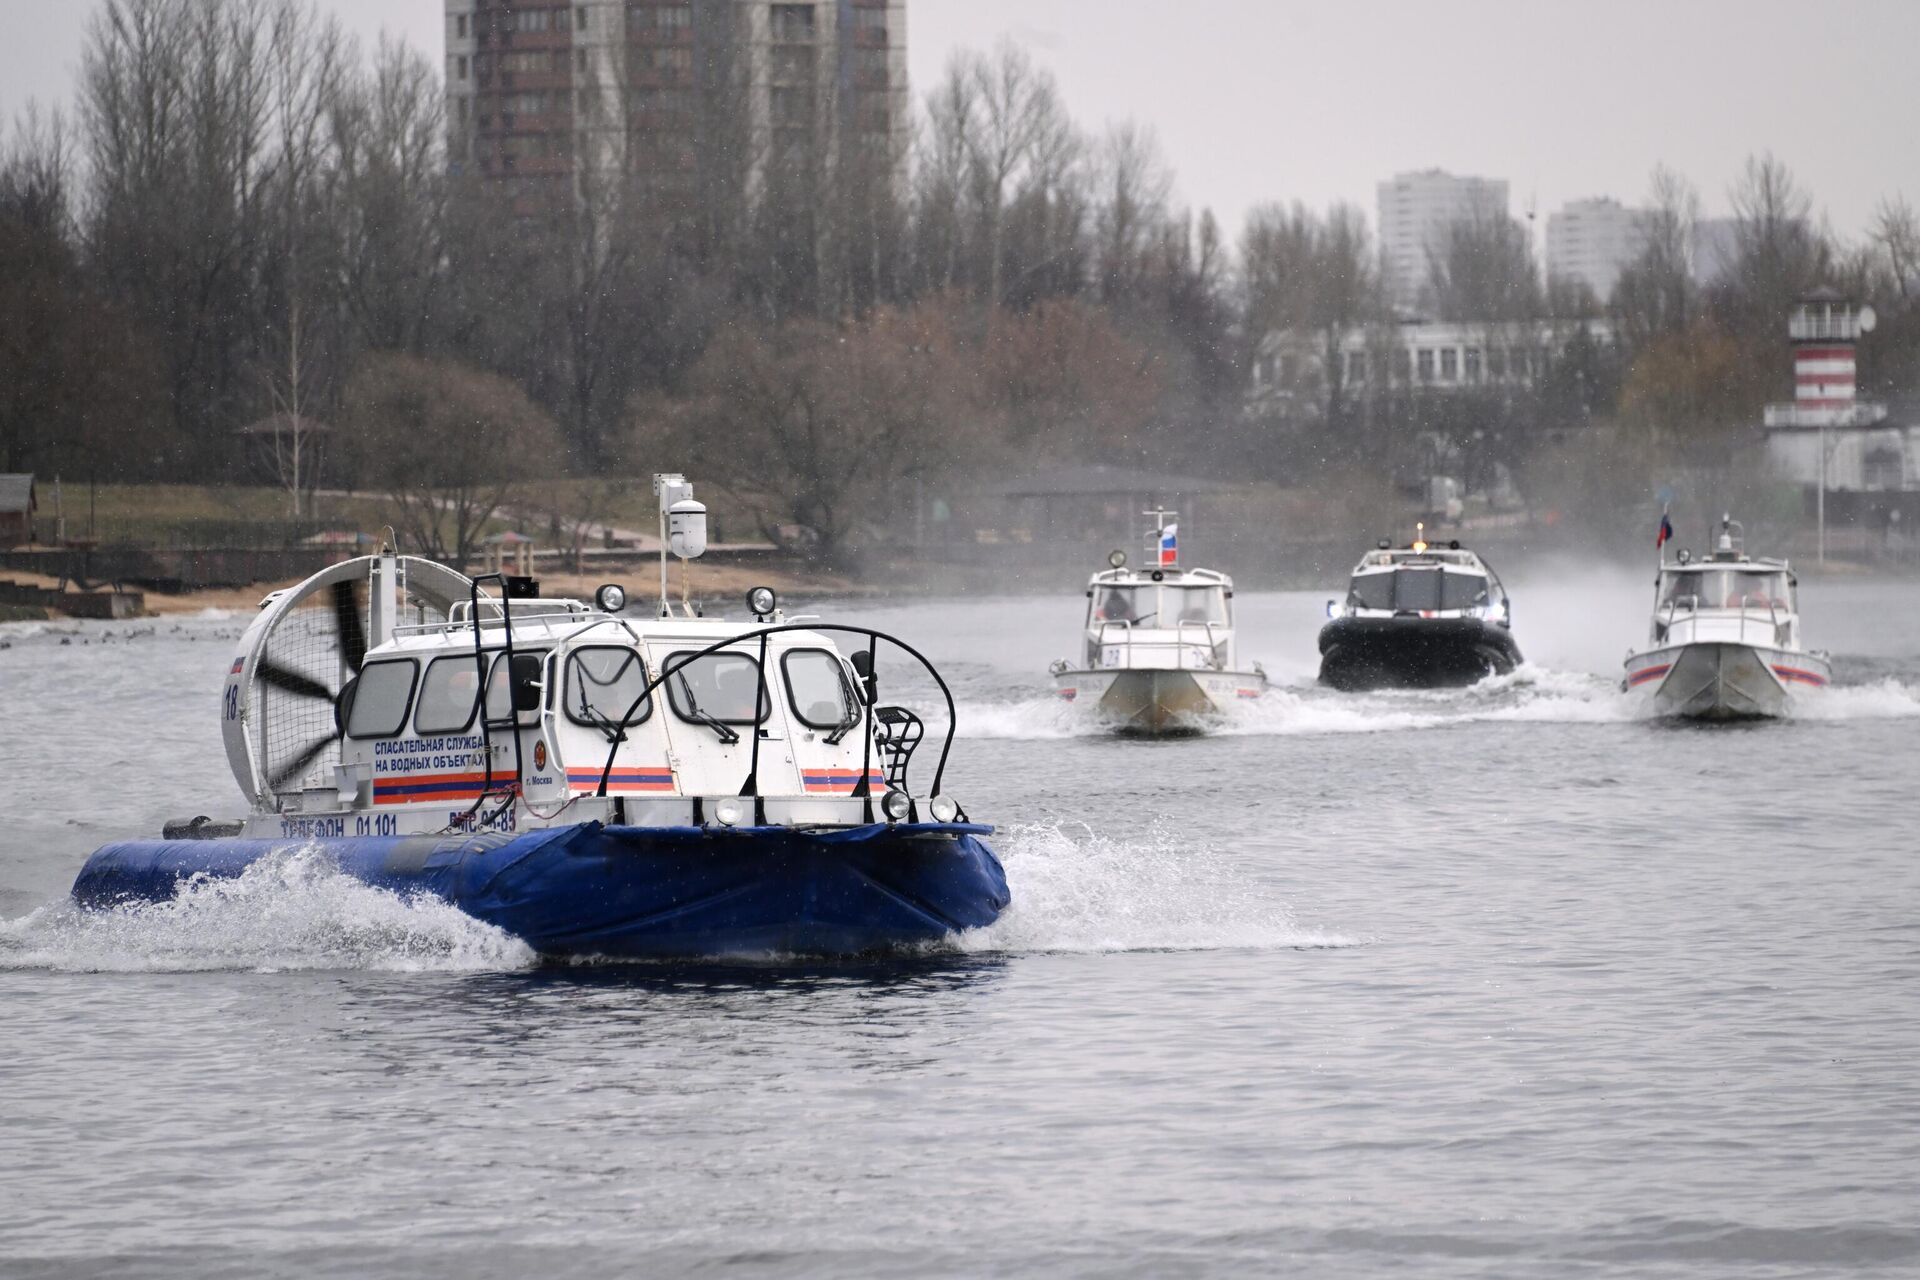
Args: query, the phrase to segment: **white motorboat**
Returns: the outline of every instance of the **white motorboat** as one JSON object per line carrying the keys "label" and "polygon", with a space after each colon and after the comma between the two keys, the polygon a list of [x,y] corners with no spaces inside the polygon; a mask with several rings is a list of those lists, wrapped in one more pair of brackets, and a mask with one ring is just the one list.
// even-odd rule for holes
{"label": "white motorboat", "polygon": [[1262,696],[1269,679],[1258,662],[1242,669],[1236,655],[1232,578],[1215,570],[1180,567],[1175,512],[1160,510],[1145,513],[1154,520],[1146,568],[1130,568],[1124,551],[1112,552],[1108,569],[1092,575],[1087,584],[1088,603],[1081,661],[1056,660],[1051,669],[1060,698],[1090,708],[1102,722],[1124,733],[1161,734],[1200,732],[1220,720],[1233,705]]}
{"label": "white motorboat", "polygon": [[1829,687],[1832,669],[1827,654],[1803,647],[1797,597],[1797,579],[1785,560],[1751,559],[1744,551],[1741,525],[1726,516],[1711,558],[1696,561],[1683,549],[1675,562],[1662,562],[1648,647],[1628,653],[1623,688],[1644,698],[1656,715],[1712,720],[1772,717],[1784,714],[1795,699]]}

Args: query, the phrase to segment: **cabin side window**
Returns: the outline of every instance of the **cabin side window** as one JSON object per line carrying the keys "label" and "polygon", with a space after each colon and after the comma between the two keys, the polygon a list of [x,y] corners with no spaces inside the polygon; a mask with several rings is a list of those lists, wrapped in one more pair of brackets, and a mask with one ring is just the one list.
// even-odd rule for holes
{"label": "cabin side window", "polygon": [[641,724],[652,716],[652,695],[646,692],[649,678],[640,654],[634,649],[617,646],[597,646],[574,650],[567,659],[564,683],[564,706],[568,719],[577,724],[598,728],[618,728]]}
{"label": "cabin side window", "polygon": [[429,665],[422,681],[414,718],[414,731],[423,736],[466,732],[472,725],[479,701],[480,678],[478,665],[473,654],[437,658]]}
{"label": "cabin side window", "polygon": [[351,703],[346,719],[346,736],[356,739],[392,737],[399,733],[406,723],[419,665],[412,659],[369,663],[356,678],[352,686]]}
{"label": "cabin side window", "polygon": [[[487,688],[486,711],[488,718],[496,723],[505,723],[511,715],[510,675],[507,655],[503,650],[495,658]],[[524,710],[513,720],[519,727],[537,726],[539,720],[539,710]],[[516,650],[515,657],[523,660],[530,656],[536,658],[544,665],[547,650]]]}
{"label": "cabin side window", "polygon": [[666,681],[670,704],[678,718],[695,724],[712,719],[724,724],[757,724],[767,719],[771,709],[757,660],[741,654],[712,653],[687,661],[695,650],[672,653],[668,666],[678,668]]}
{"label": "cabin side window", "polygon": [[820,649],[798,649],[787,652],[782,659],[782,668],[792,709],[803,725],[818,730],[837,730],[848,727],[858,719],[857,702],[841,661],[835,654]]}

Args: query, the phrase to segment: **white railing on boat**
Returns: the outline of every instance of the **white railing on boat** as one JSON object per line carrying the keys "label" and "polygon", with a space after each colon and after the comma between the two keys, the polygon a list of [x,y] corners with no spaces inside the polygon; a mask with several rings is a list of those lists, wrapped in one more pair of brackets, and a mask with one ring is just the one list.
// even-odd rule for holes
{"label": "white railing on boat", "polygon": [[[1115,641],[1109,639],[1108,628],[1120,628],[1124,638],[1116,644],[1124,650],[1124,661],[1115,669],[1134,669],[1134,648],[1162,650],[1172,646],[1175,651],[1175,670],[1223,670],[1225,665],[1220,653],[1220,641],[1216,636],[1216,628],[1227,630],[1225,623],[1185,619],[1176,621],[1173,640],[1137,640],[1132,621],[1118,619],[1101,621],[1096,640],[1104,660],[1105,649]],[[1186,640],[1185,631],[1190,627],[1203,628],[1206,636],[1204,643]],[[1199,664],[1189,664],[1188,659],[1189,652],[1204,648],[1209,660]],[[1101,661],[1100,666],[1105,667],[1112,665]]]}
{"label": "white railing on boat", "polygon": [[[1783,649],[1790,644],[1792,614],[1783,612],[1777,602],[1769,601],[1765,618],[1750,617],[1748,604],[1743,600],[1737,609],[1699,607],[1697,600],[1683,614],[1680,609],[1681,602],[1694,597],[1675,597],[1663,606],[1665,616],[1662,622],[1662,644],[1706,642],[1757,643]],[[1700,635],[1702,622],[1710,625],[1715,634]],[[1749,635],[1749,626],[1761,627],[1757,641]],[[1730,625],[1736,630],[1733,636],[1724,633]],[[1682,626],[1687,630],[1684,638],[1677,633]]]}

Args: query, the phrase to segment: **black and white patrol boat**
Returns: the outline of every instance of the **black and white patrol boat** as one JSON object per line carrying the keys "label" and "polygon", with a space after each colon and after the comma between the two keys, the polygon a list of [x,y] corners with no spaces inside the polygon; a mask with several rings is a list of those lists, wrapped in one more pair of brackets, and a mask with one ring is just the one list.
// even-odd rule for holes
{"label": "black and white patrol boat", "polygon": [[1319,633],[1320,681],[1344,692],[1391,688],[1442,688],[1470,685],[1490,675],[1510,673],[1523,659],[1513,636],[1511,601],[1496,572],[1476,554],[1454,541],[1441,545],[1426,541],[1423,526],[1411,543],[1397,548],[1384,540],[1355,566],[1345,602],[1328,601],[1328,621]]}
{"label": "black and white patrol boat", "polygon": [[1121,733],[1154,735],[1202,732],[1222,719],[1233,705],[1262,696],[1269,681],[1259,662],[1243,669],[1237,659],[1232,578],[1215,570],[1180,567],[1176,513],[1162,509],[1145,513],[1153,520],[1146,568],[1130,568],[1124,551],[1112,552],[1108,568],[1089,577],[1081,661],[1057,660],[1050,666],[1059,697],[1089,709],[1099,722]]}
{"label": "black and white patrol boat", "polygon": [[[390,552],[338,564],[267,598],[230,659],[220,707],[227,758],[249,806],[243,817],[168,823],[164,839],[114,843],[91,855],[72,891],[86,907],[171,898],[190,877],[238,877],[260,860],[303,848],[321,851],[350,876],[402,893],[434,895],[554,956],[636,956],[783,952],[846,953],[917,944],[994,921],[1010,898],[987,835],[942,788],[955,729],[953,701],[938,673],[912,647],[870,628],[785,618],[771,589],[751,592],[748,620],[717,619],[665,596],[665,547],[688,560],[705,550],[705,511],[679,476],[657,477],[663,522],[662,601],[656,617],[629,615],[621,588],[603,587],[594,603],[540,598],[532,580],[461,572]],[[944,698],[945,733],[929,772],[912,771],[927,729],[918,712],[883,702],[877,659],[884,647],[921,662]]]}
{"label": "black and white patrol boat", "polygon": [[1796,699],[1824,691],[1831,683],[1831,665],[1827,653],[1807,650],[1802,643],[1796,577],[1785,560],[1754,559],[1745,554],[1741,524],[1724,515],[1713,554],[1699,561],[1682,549],[1674,562],[1665,561],[1665,531],[1672,527],[1663,520],[1662,557],[1647,648],[1627,654],[1623,689],[1637,696],[1656,715],[1708,720],[1768,718],[1784,714]]}

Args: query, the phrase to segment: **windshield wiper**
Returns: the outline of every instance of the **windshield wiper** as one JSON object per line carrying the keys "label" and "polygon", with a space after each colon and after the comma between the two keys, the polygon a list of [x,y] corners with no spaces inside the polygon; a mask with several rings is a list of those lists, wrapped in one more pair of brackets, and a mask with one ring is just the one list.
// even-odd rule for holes
{"label": "windshield wiper", "polygon": [[857,707],[849,711],[848,715],[825,739],[826,744],[836,746],[840,744],[851,730],[860,723],[864,717],[862,713]]}
{"label": "windshield wiper", "polygon": [[578,713],[601,732],[611,745],[626,741],[628,737],[623,726],[618,725],[610,718],[597,711],[591,704],[583,700]]}
{"label": "windshield wiper", "polygon": [[739,736],[732,728],[710,714],[701,710],[683,674],[677,677],[686,700],[686,719],[705,726],[712,730],[723,744],[733,744],[739,742]]}

